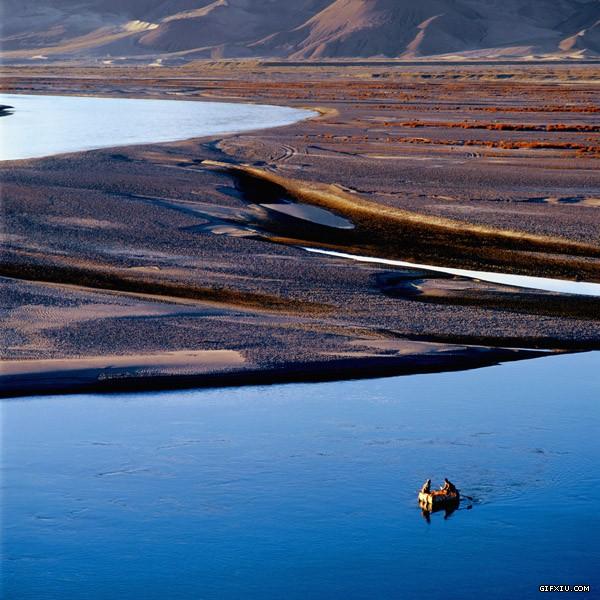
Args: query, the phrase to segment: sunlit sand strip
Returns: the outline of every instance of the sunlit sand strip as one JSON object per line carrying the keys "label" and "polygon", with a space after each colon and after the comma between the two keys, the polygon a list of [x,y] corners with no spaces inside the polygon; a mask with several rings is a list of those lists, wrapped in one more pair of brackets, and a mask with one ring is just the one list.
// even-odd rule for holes
{"label": "sunlit sand strip", "polygon": [[596,283],[573,281],[549,278],[480,271],[428,265],[396,260],[356,255],[326,250],[304,247],[303,249],[309,252],[368,263],[404,267],[425,270],[459,276],[502,285],[560,293],[600,297],[600,284]]}
{"label": "sunlit sand strip", "polygon": [[154,369],[158,370],[177,369],[181,371],[190,370],[196,372],[200,369],[208,370],[238,366],[244,364],[245,360],[240,352],[232,350],[209,350],[193,351],[183,350],[151,354],[94,356],[82,358],[48,359],[43,360],[14,360],[0,361],[0,374],[7,375],[33,374],[66,370],[89,369],[103,370],[120,369]]}

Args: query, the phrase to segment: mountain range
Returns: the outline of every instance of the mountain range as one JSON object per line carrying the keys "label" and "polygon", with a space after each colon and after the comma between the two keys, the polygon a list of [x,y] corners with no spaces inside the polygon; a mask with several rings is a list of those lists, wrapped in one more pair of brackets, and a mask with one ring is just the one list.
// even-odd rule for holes
{"label": "mountain range", "polygon": [[203,58],[265,57],[302,60],[306,59],[394,57],[410,59],[435,58],[521,58],[528,57],[571,58],[600,57],[600,0],[3,0],[0,31],[0,57],[6,61],[69,59],[120,60],[146,60],[162,62]]}

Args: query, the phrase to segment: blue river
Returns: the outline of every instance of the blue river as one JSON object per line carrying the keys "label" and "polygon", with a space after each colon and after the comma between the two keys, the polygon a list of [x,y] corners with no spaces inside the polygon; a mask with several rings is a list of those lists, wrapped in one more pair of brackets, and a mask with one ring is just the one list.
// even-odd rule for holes
{"label": "blue river", "polygon": [[[154,600],[305,599],[538,598],[540,585],[590,585],[595,598],[600,590],[600,522],[595,500],[600,496],[600,352],[552,356],[470,371],[359,381],[135,394],[63,396],[7,400],[0,403],[2,422],[2,598],[25,600],[135,599]],[[418,488],[428,476],[438,485],[447,475],[466,496],[456,512],[424,515],[415,502]]]}

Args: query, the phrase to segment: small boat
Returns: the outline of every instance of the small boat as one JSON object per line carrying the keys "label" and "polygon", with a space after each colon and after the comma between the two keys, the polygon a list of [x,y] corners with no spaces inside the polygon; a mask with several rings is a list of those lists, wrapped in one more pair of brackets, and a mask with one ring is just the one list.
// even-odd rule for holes
{"label": "small boat", "polygon": [[429,509],[447,506],[455,505],[460,502],[460,495],[458,491],[454,492],[448,492],[440,490],[437,490],[426,493],[424,492],[420,492],[418,498],[420,505]]}

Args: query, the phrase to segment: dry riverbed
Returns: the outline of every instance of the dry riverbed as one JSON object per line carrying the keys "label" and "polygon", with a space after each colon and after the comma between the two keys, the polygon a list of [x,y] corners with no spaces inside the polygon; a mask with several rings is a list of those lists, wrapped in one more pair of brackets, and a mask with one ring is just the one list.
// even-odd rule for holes
{"label": "dry riverbed", "polygon": [[532,352],[585,350],[600,347],[598,299],[506,288],[417,270],[393,268],[306,253],[303,246],[445,266],[600,282],[600,136],[598,132],[600,71],[594,66],[361,66],[295,67],[226,63],[197,63],[183,68],[4,68],[1,87],[7,92],[243,101],[318,108],[320,117],[285,127],[224,137],[103,150],[0,164],[3,211],[1,260],[3,393],[232,384],[261,381],[312,380],[465,368],[532,356]]}

